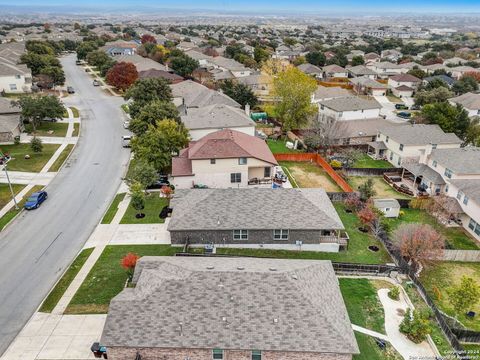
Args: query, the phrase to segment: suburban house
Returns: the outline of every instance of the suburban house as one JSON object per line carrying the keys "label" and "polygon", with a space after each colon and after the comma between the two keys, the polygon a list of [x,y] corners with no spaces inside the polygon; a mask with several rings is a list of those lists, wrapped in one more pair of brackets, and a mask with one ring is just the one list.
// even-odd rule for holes
{"label": "suburban house", "polygon": [[348,71],[344,68],[340,66],[333,64],[331,65],[327,65],[322,68],[323,72],[323,76],[325,79],[332,78],[348,78]]}
{"label": "suburban house", "polygon": [[458,67],[448,68],[448,67],[446,68],[450,70],[448,71],[451,72],[452,76],[455,80],[459,80],[461,77],[467,73],[478,72],[480,72],[479,69],[471,67],[472,66],[456,66]]}
{"label": "suburban house", "polygon": [[117,55],[113,56],[113,59],[118,62],[125,62],[134,64],[138,72],[145,71],[153,69],[157,70],[168,71],[168,67],[153,60],[148,58],[145,58],[139,55],[135,54],[127,55],[123,54],[121,55]]}
{"label": "suburban house", "polygon": [[371,78],[372,77],[363,76],[361,77],[357,77],[350,79],[350,82],[353,86],[353,90],[358,94],[362,94],[376,96],[385,96],[387,92],[387,86]]}
{"label": "suburban house", "polygon": [[350,360],[359,350],[331,261],[236,258],[188,257],[162,257],[144,256],[137,262],[131,286],[124,288],[121,293],[112,299],[101,338],[101,344],[107,348],[108,358],[114,360],[153,359],[232,360]]}
{"label": "suburban house", "polygon": [[298,69],[305,73],[305,74],[310,75],[317,78],[321,78],[323,74],[323,73],[322,69],[317,66],[307,63],[305,63],[298,66]]}
{"label": "suburban house", "polygon": [[380,115],[380,111],[382,107],[375,99],[366,99],[359,97],[352,96],[345,98],[337,98],[329,100],[319,101],[319,113],[322,118],[328,118],[338,120],[348,120],[367,119],[378,118]]}
{"label": "suburban house", "polygon": [[135,55],[139,44],[134,41],[130,41],[119,40],[110,42],[101,47],[101,49],[111,56],[127,55]]}
{"label": "suburban house", "polygon": [[388,85],[391,89],[394,95],[401,97],[411,97],[422,82],[422,80],[412,75],[408,74],[400,74],[389,77],[388,81]]}
{"label": "suburban house", "polygon": [[0,92],[11,93],[26,93],[31,92],[32,82],[32,77],[31,70],[24,64],[16,64],[5,61],[0,61]]}
{"label": "suburban house", "polygon": [[248,76],[252,74],[252,69],[246,67],[242,64],[233,59],[226,58],[221,56],[213,57],[210,61],[214,68],[216,68],[226,72],[230,72],[236,78],[242,77],[244,76]]}
{"label": "suburban house", "polygon": [[390,50],[383,50],[381,53],[381,58],[389,61],[396,62],[403,56],[401,52],[397,50],[393,49],[388,49]]}
{"label": "suburban house", "polygon": [[174,73],[169,72],[164,70],[152,69],[152,68],[147,70],[143,70],[138,73],[140,79],[150,78],[151,79],[156,78],[160,78],[166,80],[171,84],[175,84],[180,82],[184,80],[184,78]]}
{"label": "suburban house", "polygon": [[338,98],[343,98],[352,96],[352,94],[349,90],[339,87],[327,87],[320,85],[318,85],[316,90],[312,95],[312,103],[319,103],[320,101],[333,99]]}
{"label": "suburban house", "polygon": [[240,108],[241,106],[235,101],[223,93],[210,89],[203,85],[191,80],[187,80],[179,83],[170,85],[172,91],[173,101],[178,107],[185,108],[198,108],[216,104],[222,104]]}
{"label": "suburban house", "polygon": [[213,57],[202,53],[198,51],[194,50],[187,50],[189,51],[185,51],[185,54],[194,59],[198,61],[200,66],[206,66],[210,65],[211,67],[212,63]]}
{"label": "suburban house", "polygon": [[378,62],[380,62],[381,58],[378,54],[372,52],[364,55],[364,59],[367,64],[372,64]]}
{"label": "suburban house", "polygon": [[374,70],[370,69],[363,65],[357,65],[359,66],[347,67],[347,69],[351,77],[367,77],[373,80],[377,78],[377,74]]}
{"label": "suburban house", "polygon": [[253,137],[255,134],[255,122],[248,116],[244,110],[224,104],[213,104],[206,107],[185,109],[185,115],[181,116],[182,122],[189,131],[191,139],[195,141],[199,140],[210,133],[225,129],[229,129],[242,132]]}
{"label": "suburban house", "polygon": [[440,80],[444,82],[449,86],[447,87],[452,87],[455,82],[456,81],[452,78],[446,75],[435,75],[433,76],[425,77],[422,81],[424,85],[428,85],[431,82],[435,80]]}
{"label": "suburban house", "polygon": [[195,185],[205,185],[212,188],[245,187],[252,183],[258,184],[261,180],[265,183],[270,183],[274,173],[274,167],[278,164],[264,140],[236,130],[226,129],[208,134],[197,141],[192,141],[187,148],[181,150],[179,155],[172,158],[171,182],[178,188],[191,188]]}
{"label": "suburban house", "polygon": [[310,250],[336,252],[342,247],[347,246],[348,236],[344,231],[344,227],[325,191],[320,188],[282,188],[278,189],[266,188],[255,188],[239,189],[232,188],[228,189],[193,189],[176,191],[170,205],[174,209],[168,227],[172,244],[181,246],[186,243],[199,246],[210,244],[220,247],[265,248],[296,250]]}
{"label": "suburban house", "polygon": [[470,117],[476,116],[480,116],[480,94],[476,93],[469,92],[454,98],[449,99],[449,102],[455,105],[457,104],[462,105],[465,110],[467,110]]}
{"label": "suburban house", "polygon": [[236,81],[249,87],[253,91],[256,96],[269,96],[273,81],[270,75],[263,73],[259,74],[252,74],[248,76],[244,76],[242,77],[236,78]]}
{"label": "suburban house", "polygon": [[7,98],[0,97],[0,143],[5,144],[9,144],[13,143],[16,136],[20,136],[23,129],[23,123],[20,116],[21,109],[19,107],[15,107],[11,105],[11,99]]}
{"label": "suburban house", "polygon": [[371,68],[373,70],[377,73],[379,77],[385,78],[394,75],[400,74],[404,72],[405,72],[403,68],[395,63],[387,62],[383,61],[385,62],[376,62],[371,64],[367,64],[367,67]]}
{"label": "suburban house", "polygon": [[370,149],[369,152],[375,158],[387,159],[392,164],[396,167],[400,167],[405,163],[418,163],[420,158],[426,154],[430,154],[433,149],[438,149],[459,148],[462,144],[462,140],[457,137],[454,133],[444,133],[442,129],[437,125],[415,124],[411,124],[413,125],[388,127],[381,129],[378,134],[376,141],[369,144]]}

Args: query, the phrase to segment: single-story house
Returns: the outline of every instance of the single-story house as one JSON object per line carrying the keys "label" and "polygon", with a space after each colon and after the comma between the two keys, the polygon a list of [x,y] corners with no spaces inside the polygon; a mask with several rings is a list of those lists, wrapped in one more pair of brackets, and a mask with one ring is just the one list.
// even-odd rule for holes
{"label": "single-story house", "polygon": [[333,268],[330,261],[238,258],[188,257],[161,257],[145,256],[137,262],[131,286],[123,289],[121,293],[111,300],[100,343],[107,348],[108,359],[115,360],[151,359],[234,360],[284,360],[288,359],[307,360],[350,360],[359,350]]}
{"label": "single-story house", "polygon": [[348,243],[343,224],[324,190],[320,188],[282,188],[278,189],[266,188],[220,189],[193,189],[177,190],[169,205],[173,208],[172,216],[168,225],[172,244],[182,246],[186,243],[197,245],[213,244],[218,247],[228,246],[249,248],[302,249],[336,252]]}
{"label": "single-story house", "polygon": [[246,187],[256,179],[270,183],[274,174],[274,168],[278,163],[263,139],[230,129],[225,129],[208,134],[197,141],[192,141],[187,148],[181,150],[179,155],[172,158],[171,182],[178,188],[187,189],[199,184],[213,188]]}
{"label": "single-story house", "polygon": [[347,98],[338,98],[319,102],[319,113],[322,118],[331,118],[337,120],[349,120],[368,119],[377,118],[380,116],[381,104],[374,99],[365,99],[360,97],[352,96]]}
{"label": "single-story house", "polygon": [[453,78],[457,80],[467,73],[478,72],[480,72],[480,70],[476,68],[474,68],[470,66],[456,66],[458,67],[448,68],[451,73]]}
{"label": "single-story house", "polygon": [[244,110],[224,104],[213,104],[206,107],[185,109],[185,114],[181,116],[182,122],[189,131],[192,140],[196,141],[211,133],[224,129],[229,129],[239,131],[251,136],[255,136],[255,123],[247,114]]}
{"label": "single-story house", "polygon": [[387,86],[371,78],[366,76],[357,77],[350,79],[350,83],[353,84],[353,90],[358,94],[363,94],[375,96],[385,96],[387,92]]}
{"label": "single-story house", "polygon": [[459,96],[449,99],[449,102],[455,105],[459,104],[463,106],[465,110],[467,110],[470,117],[476,116],[480,116],[480,94],[476,93],[469,92]]}
{"label": "single-story house", "polygon": [[222,104],[240,108],[242,106],[223,93],[210,89],[203,85],[191,80],[186,80],[179,83],[170,85],[172,91],[173,101],[175,105],[185,108],[198,108],[216,104]]}
{"label": "single-story house", "polygon": [[400,207],[401,209],[399,202],[395,199],[391,198],[393,199],[374,199],[373,202],[374,207],[381,211],[387,219],[388,218],[396,218],[398,217],[400,212]]}
{"label": "single-story house", "polygon": [[339,87],[327,87],[320,85],[318,85],[316,90],[312,95],[312,103],[317,103],[324,100],[329,100],[337,98],[343,98],[352,96],[352,94],[349,90]]}
{"label": "single-story house", "polygon": [[131,63],[136,67],[137,72],[140,72],[153,69],[157,70],[168,71],[168,67],[153,60],[148,58],[145,58],[141,56],[136,54],[130,55],[119,55],[113,56],[113,59],[118,62],[122,62]]}
{"label": "single-story house", "polygon": [[305,73],[305,74],[313,76],[318,78],[322,77],[323,73],[322,69],[317,66],[307,63],[305,63],[298,66],[298,69]]}
{"label": "single-story house", "polygon": [[139,45],[136,41],[132,41],[116,40],[118,41],[109,42],[100,48],[111,56],[127,55],[128,56],[135,55]]}
{"label": "single-story house", "polygon": [[352,77],[367,77],[371,79],[376,79],[377,75],[378,75],[374,70],[370,69],[363,65],[357,65],[359,66],[347,67],[347,69],[349,73]]}
{"label": "single-story house", "polygon": [[325,79],[330,78],[348,78],[348,71],[344,68],[340,66],[333,64],[331,65],[327,65],[322,68],[323,72],[323,76]]}
{"label": "single-story house", "polygon": [[272,77],[270,75],[263,73],[258,74],[254,74],[247,76],[237,78],[236,81],[249,87],[253,91],[256,96],[269,96],[273,81]]}
{"label": "single-story house", "polygon": [[169,83],[174,84],[178,83],[184,80],[184,78],[174,73],[169,72],[164,70],[152,69],[147,69],[149,70],[144,70],[139,72],[138,74],[140,79],[151,78],[161,78],[167,80]]}

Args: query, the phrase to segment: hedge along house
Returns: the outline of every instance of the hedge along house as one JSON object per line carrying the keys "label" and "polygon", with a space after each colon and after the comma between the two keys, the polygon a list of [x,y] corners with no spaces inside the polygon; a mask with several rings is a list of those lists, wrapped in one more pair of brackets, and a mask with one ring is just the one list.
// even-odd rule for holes
{"label": "hedge along house", "polygon": [[233,360],[349,360],[359,351],[331,262],[325,261],[237,258],[187,257],[143,257],[137,263],[132,282],[136,287],[126,288],[111,301],[100,343],[107,347],[108,358],[114,360],[152,359]]}
{"label": "hedge along house", "polygon": [[168,227],[173,245],[182,246],[187,243],[191,246],[203,246],[207,244],[213,244],[217,247],[248,248],[262,248],[296,250],[311,250],[331,252],[337,252],[348,245],[348,236],[341,221],[325,191],[319,188],[311,189],[288,189],[244,188],[242,189],[203,189],[177,190],[171,202],[173,210]]}

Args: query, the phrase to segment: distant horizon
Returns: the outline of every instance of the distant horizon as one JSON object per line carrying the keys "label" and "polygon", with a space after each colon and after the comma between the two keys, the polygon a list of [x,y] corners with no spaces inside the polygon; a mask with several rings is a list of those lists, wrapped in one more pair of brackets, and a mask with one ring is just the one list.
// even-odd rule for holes
{"label": "distant horizon", "polygon": [[47,0],[40,3],[30,0],[18,0],[14,2],[10,1],[0,0],[0,14],[10,12],[23,11],[27,13],[46,12],[55,12],[69,14],[99,10],[115,12],[128,10],[134,13],[164,11],[170,13],[189,11],[199,13],[221,14],[236,13],[254,14],[258,16],[264,16],[277,14],[288,15],[327,15],[362,16],[380,14],[388,14],[392,16],[397,16],[402,14],[463,15],[480,15],[480,0],[460,0],[456,1],[438,0],[426,0],[421,2],[413,0],[393,1],[371,0],[367,4],[352,0],[337,0],[334,5],[324,0],[300,0],[296,1],[276,0],[249,0],[245,1],[221,0],[208,0],[204,1],[178,0],[174,2],[159,1],[105,0],[101,2],[93,0],[83,0],[80,6],[77,2],[62,0]]}

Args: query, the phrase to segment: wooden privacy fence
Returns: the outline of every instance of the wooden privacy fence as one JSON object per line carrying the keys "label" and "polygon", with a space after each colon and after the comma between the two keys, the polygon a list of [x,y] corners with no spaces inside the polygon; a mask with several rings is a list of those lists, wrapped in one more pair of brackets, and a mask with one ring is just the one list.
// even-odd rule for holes
{"label": "wooden privacy fence", "polygon": [[480,250],[455,250],[445,249],[444,252],[442,260],[445,261],[471,262],[480,262]]}
{"label": "wooden privacy fence", "polygon": [[307,162],[313,162],[325,170],[325,171],[344,192],[353,192],[353,190],[347,182],[337,173],[335,171],[325,159],[316,153],[293,153],[291,154],[274,154],[277,161]]}

